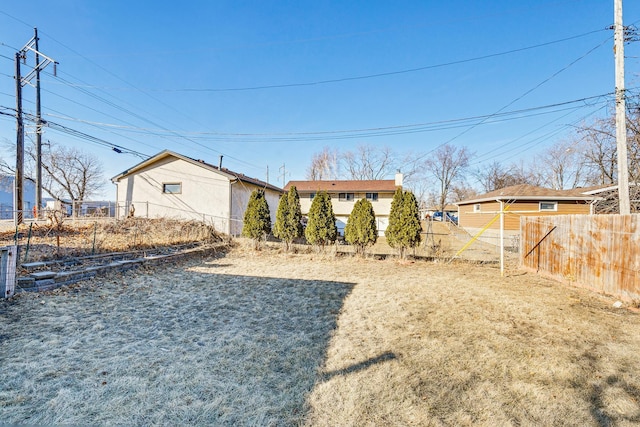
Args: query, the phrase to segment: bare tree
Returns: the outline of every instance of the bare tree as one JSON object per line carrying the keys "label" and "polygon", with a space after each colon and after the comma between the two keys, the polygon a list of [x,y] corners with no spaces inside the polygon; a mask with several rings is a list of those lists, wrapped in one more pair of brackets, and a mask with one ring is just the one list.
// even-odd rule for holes
{"label": "bare tree", "polygon": [[450,197],[452,202],[458,202],[463,200],[470,199],[477,196],[477,192],[471,187],[461,182],[460,184],[452,186],[451,193]]}
{"label": "bare tree", "polygon": [[[585,162],[588,172],[586,179],[589,184],[600,185],[613,184],[617,182],[617,150],[615,120],[612,116],[604,119],[598,119],[589,125],[583,125],[577,132],[577,136],[583,143]],[[636,183],[640,178],[640,109],[630,101],[628,105],[627,118],[627,138],[629,170],[629,180]]]}
{"label": "bare tree", "polygon": [[[85,200],[97,194],[103,189],[105,184],[103,167],[98,158],[94,155],[75,148],[51,144],[48,150],[43,150],[42,161],[42,189],[52,197],[59,200],[67,199],[72,200]],[[35,149],[25,150],[27,157],[25,163],[25,178],[35,182]],[[15,174],[15,165],[10,164],[3,160],[0,164],[0,171],[7,174]]]}
{"label": "bare tree", "polygon": [[541,179],[537,171],[525,169],[524,165],[511,164],[506,166],[497,161],[495,161],[476,169],[473,174],[483,191],[488,192],[507,187],[521,184],[540,185]]}
{"label": "bare tree", "polygon": [[584,143],[586,148],[584,154],[589,172],[589,180],[591,184],[600,185],[612,184],[617,181],[617,152],[615,130],[615,124],[612,118],[605,120],[598,120],[590,126],[585,126],[577,131],[578,136]]}
{"label": "bare tree", "polygon": [[322,152],[313,155],[311,163],[307,169],[306,175],[306,179],[311,181],[326,180],[334,180],[339,178],[339,158],[338,151],[325,146]]}
{"label": "bare tree", "polygon": [[341,162],[344,166],[344,170],[347,179],[358,180],[378,180],[391,175],[396,171],[396,159],[394,154],[390,148],[386,147],[378,148],[371,145],[359,145],[355,151],[346,151],[340,156]]}
{"label": "bare tree", "polygon": [[438,205],[442,212],[445,212],[445,207],[453,189],[454,183],[458,180],[462,181],[464,171],[468,166],[471,155],[466,147],[458,148],[449,144],[445,144],[438,149],[431,158],[425,161],[425,167],[430,174],[434,177],[439,185],[438,200]]}
{"label": "bare tree", "polygon": [[588,183],[587,176],[586,160],[583,152],[582,145],[580,140],[572,141],[566,140],[556,142],[536,158],[536,162],[543,180],[544,185],[557,190],[576,188],[584,185]]}
{"label": "bare tree", "polygon": [[421,165],[419,160],[422,156],[408,153],[402,157],[398,155],[388,147],[379,147],[371,145],[359,145],[356,149],[342,152],[325,146],[322,152],[314,154],[306,173],[306,179],[311,180],[346,179],[355,180],[378,180],[393,177],[396,171],[402,171],[404,184],[409,186],[416,181]]}
{"label": "bare tree", "polygon": [[51,150],[47,155],[43,156],[42,170],[47,173],[43,175],[43,187],[52,197],[60,199],[66,197],[72,200],[86,200],[103,189],[105,184],[102,165],[97,157],[90,153],[84,152],[76,148],[60,146],[55,151]]}

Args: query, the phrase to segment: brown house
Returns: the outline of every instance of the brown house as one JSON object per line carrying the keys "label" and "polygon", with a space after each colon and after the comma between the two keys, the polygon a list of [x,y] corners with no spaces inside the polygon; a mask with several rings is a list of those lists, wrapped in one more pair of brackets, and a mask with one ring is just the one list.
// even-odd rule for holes
{"label": "brown house", "polygon": [[593,214],[593,203],[600,198],[592,194],[585,194],[585,189],[557,190],[523,184],[500,189],[458,202],[458,225],[473,235],[486,228],[483,234],[483,240],[498,242],[500,230],[500,212],[504,210],[503,220],[505,237],[510,238],[519,234],[521,216],[559,215],[572,214]]}
{"label": "brown house", "polygon": [[389,180],[333,180],[311,181],[289,181],[283,191],[287,191],[294,185],[300,197],[301,211],[305,217],[308,213],[313,199],[319,191],[325,191],[329,194],[336,219],[336,224],[340,234],[344,235],[344,228],[356,201],[365,198],[371,202],[376,216],[376,224],[379,232],[382,236],[387,226],[393,196],[397,186],[402,186],[402,174],[397,174],[395,179]]}

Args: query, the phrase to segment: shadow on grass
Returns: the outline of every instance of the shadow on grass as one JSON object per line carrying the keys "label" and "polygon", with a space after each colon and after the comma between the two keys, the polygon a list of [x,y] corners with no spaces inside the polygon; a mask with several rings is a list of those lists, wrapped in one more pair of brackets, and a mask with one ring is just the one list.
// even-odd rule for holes
{"label": "shadow on grass", "polygon": [[366,369],[374,365],[388,361],[396,359],[397,357],[394,352],[388,351],[375,357],[370,358],[366,360],[341,369],[325,372],[322,376],[323,381],[327,381],[336,376],[342,376],[358,372]]}
{"label": "shadow on grass", "polygon": [[[7,374],[0,385],[0,418],[8,422],[39,424],[216,425],[297,425],[306,413],[306,397],[315,384],[344,300],[352,290],[354,283],[221,274],[178,268],[165,270],[160,274],[104,282],[97,286],[87,284],[73,291],[43,294],[41,298],[18,298],[0,308],[6,333],[3,337],[0,363]],[[345,374],[366,367],[372,360],[345,370]],[[396,356],[381,355],[379,362]]]}
{"label": "shadow on grass", "polygon": [[617,375],[604,375],[611,369],[611,365],[602,366],[598,357],[597,347],[591,350],[584,351],[579,360],[584,372],[591,373],[591,376],[597,378],[594,382],[593,378],[577,377],[570,382],[571,387],[584,391],[584,398],[589,404],[591,416],[598,426],[607,427],[629,423],[640,424],[640,390],[637,386],[626,381],[623,377],[632,378],[636,377],[635,373],[631,373],[621,366]]}
{"label": "shadow on grass", "polygon": [[[637,404],[640,402],[640,389],[632,385],[615,375],[609,375],[603,383],[596,384],[592,384],[590,397],[591,405],[591,412],[592,416],[599,426],[605,427],[612,426],[624,421],[627,422],[640,423],[640,405]],[[630,398],[630,401],[635,402],[636,410],[629,413],[621,413],[613,414],[609,409],[605,397],[608,391],[617,388],[623,394]]]}

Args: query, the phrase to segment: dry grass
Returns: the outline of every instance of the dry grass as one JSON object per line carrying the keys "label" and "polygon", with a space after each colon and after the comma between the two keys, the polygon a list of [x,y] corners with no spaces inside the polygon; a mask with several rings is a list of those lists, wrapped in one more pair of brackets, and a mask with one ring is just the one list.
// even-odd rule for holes
{"label": "dry grass", "polygon": [[[21,247],[22,255],[19,260],[24,261],[25,254],[30,262],[103,253],[116,252],[172,246],[196,242],[203,243],[219,242],[223,240],[222,235],[216,232],[213,227],[197,221],[184,221],[162,218],[156,219],[130,218],[122,221],[106,220],[76,224],[64,223],[59,227],[35,222],[31,228],[29,224],[22,224],[18,231],[18,243]],[[0,232],[0,246],[15,244],[16,231]]]}
{"label": "dry grass", "polygon": [[0,420],[31,424],[222,425],[312,425],[316,426],[407,425],[635,425],[640,423],[640,317],[632,311],[611,308],[612,302],[581,290],[566,288],[546,279],[512,270],[502,279],[496,266],[366,259],[312,253],[292,255],[268,248],[259,252],[237,249],[223,257],[93,282],[42,295],[26,295],[0,303],[0,364],[4,370],[0,388]]}

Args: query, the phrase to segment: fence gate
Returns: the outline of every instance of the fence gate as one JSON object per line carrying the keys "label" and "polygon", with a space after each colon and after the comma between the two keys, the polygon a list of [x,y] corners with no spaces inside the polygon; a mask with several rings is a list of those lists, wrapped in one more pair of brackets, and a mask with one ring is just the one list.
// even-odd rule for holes
{"label": "fence gate", "polygon": [[14,245],[0,248],[0,297],[5,298],[9,298],[13,296],[15,291],[17,256],[17,246]]}

